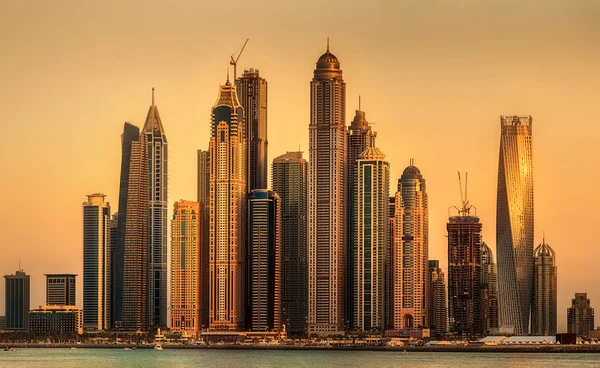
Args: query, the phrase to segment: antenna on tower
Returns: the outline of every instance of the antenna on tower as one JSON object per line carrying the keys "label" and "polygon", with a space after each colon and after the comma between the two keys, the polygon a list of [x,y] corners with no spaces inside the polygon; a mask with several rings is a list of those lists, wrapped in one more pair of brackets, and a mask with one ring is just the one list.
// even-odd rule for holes
{"label": "antenna on tower", "polygon": [[237,56],[238,57],[234,59],[235,54],[232,54],[231,56],[230,65],[233,65],[234,69],[234,83],[235,83],[237,76],[237,63],[241,55],[244,50],[246,45],[249,40],[250,39],[246,39],[246,40]]}

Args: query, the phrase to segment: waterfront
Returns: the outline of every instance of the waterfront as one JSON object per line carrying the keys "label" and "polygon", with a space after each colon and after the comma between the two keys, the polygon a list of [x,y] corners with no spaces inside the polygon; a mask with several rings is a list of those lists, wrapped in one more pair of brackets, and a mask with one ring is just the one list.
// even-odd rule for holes
{"label": "waterfront", "polygon": [[530,368],[547,367],[596,367],[600,365],[600,354],[488,353],[413,352],[406,354],[400,351],[339,351],[335,350],[321,351],[277,350],[238,350],[206,349],[184,350],[178,349],[158,351],[150,349],[127,350],[117,349],[48,349],[17,349],[17,351],[0,352],[0,368],[8,367],[21,368],[36,367],[55,368],[96,367],[101,368],[124,367],[142,367],[146,368],[161,367],[282,367],[340,367],[355,366],[363,368],[374,367],[413,367],[417,366],[443,368],[447,367],[451,368],[468,366],[473,367],[518,367],[526,365]]}

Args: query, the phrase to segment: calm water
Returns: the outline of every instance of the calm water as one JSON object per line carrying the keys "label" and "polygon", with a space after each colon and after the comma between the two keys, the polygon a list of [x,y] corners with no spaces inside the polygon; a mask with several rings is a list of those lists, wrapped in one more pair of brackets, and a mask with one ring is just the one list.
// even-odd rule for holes
{"label": "calm water", "polygon": [[363,368],[374,367],[472,367],[524,367],[528,368],[547,367],[600,367],[600,354],[540,354],[460,353],[425,353],[411,352],[406,355],[396,352],[334,351],[264,351],[242,350],[141,350],[129,351],[114,349],[19,349],[15,352],[0,352],[0,367],[51,367],[72,368],[95,367],[141,367],[145,368],[160,367],[288,367],[345,367],[354,366]]}

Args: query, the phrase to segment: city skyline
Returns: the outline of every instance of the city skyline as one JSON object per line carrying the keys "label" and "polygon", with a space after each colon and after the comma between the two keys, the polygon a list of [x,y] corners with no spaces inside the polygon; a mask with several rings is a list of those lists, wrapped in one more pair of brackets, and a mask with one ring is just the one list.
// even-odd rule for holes
{"label": "city skyline", "polygon": [[[427,175],[429,192],[433,193],[430,205],[430,258],[440,259],[445,270],[444,245],[443,241],[444,225],[445,209],[448,203],[453,203],[456,191],[453,181],[453,172],[458,168],[466,168],[476,179],[479,184],[471,190],[473,200],[479,204],[479,213],[486,226],[484,237],[489,243],[492,250],[496,248],[494,231],[495,191],[494,191],[498,141],[497,128],[497,115],[516,112],[524,114],[531,114],[536,120],[536,133],[534,147],[536,178],[536,227],[541,230],[535,236],[535,244],[540,242],[542,228],[550,229],[554,247],[560,255],[558,265],[561,269],[561,277],[559,281],[559,330],[565,328],[563,311],[568,306],[570,296],[577,291],[586,290],[592,300],[592,305],[598,304],[598,293],[594,292],[595,285],[576,273],[575,267],[578,257],[561,251],[571,246],[582,246],[590,241],[591,233],[584,232],[572,239],[569,231],[562,230],[552,218],[556,214],[552,194],[558,192],[559,186],[552,182],[558,182],[554,167],[567,162],[562,157],[596,157],[598,150],[591,143],[597,141],[598,131],[588,126],[586,134],[572,132],[562,129],[562,123],[568,119],[580,120],[584,123],[593,120],[591,113],[586,120],[586,112],[578,111],[578,107],[594,104],[581,95],[565,96],[558,86],[559,75],[549,76],[542,72],[534,73],[534,77],[542,77],[542,81],[554,94],[550,93],[550,99],[541,99],[536,102],[527,97],[527,93],[539,96],[540,92],[524,83],[520,84],[520,91],[511,90],[493,94],[488,97],[493,103],[476,107],[477,101],[462,104],[460,110],[453,110],[448,106],[457,97],[449,97],[450,102],[441,102],[436,109],[448,114],[451,124],[447,124],[441,116],[410,105],[417,99],[427,100],[423,89],[415,88],[413,92],[403,89],[416,86],[416,80],[407,75],[405,71],[399,71],[397,76],[391,78],[400,84],[404,84],[393,97],[403,97],[401,114],[397,115],[395,108],[385,107],[376,101],[384,95],[385,90],[380,94],[377,89],[382,87],[381,76],[373,72],[367,72],[365,77],[361,78],[358,73],[361,68],[373,67],[379,62],[376,58],[368,59],[361,55],[354,56],[352,52],[353,47],[358,47],[362,50],[371,50],[365,44],[365,38],[349,39],[345,40],[342,33],[336,33],[329,29],[320,28],[318,34],[312,32],[306,35],[306,43],[298,53],[298,65],[302,64],[302,68],[293,74],[299,74],[299,82],[288,78],[274,67],[275,63],[260,56],[264,50],[273,50],[273,41],[261,34],[255,36],[250,35],[251,40],[240,64],[244,68],[251,66],[258,68],[270,82],[271,92],[269,107],[275,111],[270,116],[271,124],[269,134],[269,157],[274,157],[288,150],[297,149],[298,143],[307,151],[307,88],[306,83],[315,59],[320,53],[327,35],[332,36],[332,48],[344,64],[346,79],[348,83],[348,107],[346,112],[351,111],[359,93],[363,96],[363,103],[370,116],[370,120],[378,123],[377,129],[382,135],[378,142],[382,149],[388,156],[391,166],[391,180],[394,182],[410,157],[415,156],[419,167]],[[46,142],[39,149],[45,148],[44,155],[50,159],[64,158],[65,168],[58,168],[50,164],[57,173],[48,173],[48,169],[32,163],[26,153],[23,158],[15,159],[15,163],[2,162],[3,171],[11,173],[2,187],[4,193],[11,193],[6,198],[6,208],[15,208],[17,212],[10,216],[7,211],[2,214],[3,225],[0,235],[0,242],[4,248],[8,244],[18,246],[12,255],[2,260],[0,265],[6,274],[14,269],[19,259],[23,261],[23,268],[29,272],[36,270],[40,275],[32,274],[32,305],[43,305],[43,273],[58,272],[70,272],[82,274],[79,261],[63,260],[50,264],[47,260],[55,257],[61,259],[70,254],[78,254],[81,245],[79,224],[81,220],[77,206],[83,194],[101,191],[108,195],[107,200],[114,204],[118,202],[117,190],[118,178],[114,173],[118,171],[119,160],[116,153],[120,144],[118,136],[124,120],[139,122],[139,111],[147,106],[148,89],[155,85],[161,97],[161,111],[169,123],[169,136],[172,152],[172,161],[178,161],[174,168],[170,197],[193,199],[195,187],[194,176],[194,150],[198,148],[206,149],[207,139],[207,113],[214,99],[214,86],[224,78],[228,55],[238,46],[240,36],[224,36],[223,43],[212,54],[224,56],[207,62],[207,67],[193,59],[195,66],[183,69],[193,79],[183,82],[177,73],[172,82],[167,81],[170,75],[160,63],[148,64],[150,69],[155,68],[164,73],[159,77],[138,73],[119,80],[110,87],[108,82],[116,82],[120,79],[109,79],[94,92],[85,91],[81,95],[90,101],[83,103],[79,96],[72,101],[66,88],[77,90],[77,82],[65,81],[65,85],[56,87],[43,98],[39,98],[38,105],[41,110],[56,112],[47,118],[50,122],[49,126],[60,128],[72,126],[81,136],[98,135],[98,141],[86,141],[85,146],[89,152],[82,152],[81,157],[82,163],[64,157],[83,151],[77,142],[69,142],[62,151],[53,143]],[[19,221],[24,215],[19,207],[10,197],[22,197],[26,190],[34,194],[42,191],[52,194],[53,205],[64,204],[55,219],[43,219],[34,214],[30,216],[41,224],[39,232],[43,237],[30,233],[18,239],[16,230],[20,228]],[[579,214],[588,208],[597,207],[598,197],[595,193],[592,184],[598,176],[597,170],[578,170],[584,173],[580,183],[582,191],[593,195],[583,202],[581,197],[573,202],[574,206],[564,209],[566,218],[571,214]],[[38,125],[34,112],[27,112],[14,97],[2,98],[2,101],[16,101],[15,107],[9,106],[8,121],[39,127],[41,133],[48,133],[45,126]],[[291,98],[283,93],[282,86],[287,82],[300,90],[297,95],[299,104],[291,108],[289,120],[285,120],[279,106],[288,104],[281,102]],[[458,133],[449,134],[446,125],[452,125],[461,135],[481,142],[474,143],[473,150],[467,150],[463,155],[452,152]],[[475,75],[495,77],[484,82],[466,82],[471,86],[500,84],[505,86],[511,82],[500,82],[495,78],[501,78],[502,73],[488,73],[475,67]],[[577,79],[564,85],[571,93],[574,85],[581,86],[584,94],[597,80],[597,75],[593,74],[587,82]],[[598,220],[598,215],[590,212],[581,225],[567,221],[563,226],[578,226],[591,229]],[[32,143],[22,140],[23,128],[15,125],[9,131],[9,137],[28,146]],[[67,116],[64,123],[59,121],[65,117],[61,109],[64,103],[82,106],[71,111],[73,117]],[[526,71],[531,72],[534,64],[531,59],[526,59],[522,71],[516,71],[522,78]],[[273,51],[276,61],[281,61],[291,46],[282,44],[283,51]],[[448,81],[442,79],[438,86],[434,86],[434,94],[443,92],[449,85]],[[45,77],[40,80],[41,86],[48,87],[53,80],[62,73],[55,76]],[[64,175],[67,171],[78,172],[80,177],[67,176],[69,181],[57,175]],[[471,95],[463,89],[459,89],[458,97],[468,100]],[[126,87],[112,97],[108,91],[122,85]],[[452,75],[451,70],[462,70],[455,65],[451,65],[443,75]],[[373,42],[381,39],[366,30],[366,36]],[[437,145],[439,135],[445,135],[446,144],[442,146]],[[10,142],[2,151],[4,157],[12,157],[5,150],[15,146]],[[508,64],[507,69],[515,68],[518,63],[513,64],[506,58],[500,59]],[[16,97],[23,93],[22,87],[15,86],[13,90]],[[57,186],[47,187],[42,183],[51,181],[61,185]],[[24,173],[20,167],[31,167],[33,173]],[[210,95],[207,100],[204,96],[204,92],[195,92],[200,87]],[[62,231],[67,225],[68,229],[64,234],[53,229],[60,226]],[[396,148],[394,138],[402,139],[403,143]],[[422,129],[429,130],[430,136],[423,138]],[[405,64],[414,66],[414,60],[408,57]],[[540,67],[542,71],[553,71],[547,65]],[[31,181],[21,188],[17,187],[21,181]],[[87,69],[80,66],[72,72],[77,73]],[[106,132],[98,132],[95,127],[106,127]],[[44,249],[46,246],[59,253],[53,254]],[[449,166],[448,170],[438,167],[436,161],[445,166]],[[60,72],[61,68],[52,65],[47,67]],[[177,82],[186,87],[177,92]],[[552,143],[560,138],[562,143],[558,147]],[[428,70],[429,63],[416,71]],[[38,91],[36,86],[32,92],[32,96],[37,96]],[[171,130],[171,126],[176,124],[180,130]],[[584,167],[582,163],[572,162],[577,167]],[[415,144],[405,137],[415,137]],[[43,176],[52,179],[47,181],[38,179]],[[21,69],[12,67],[18,76]],[[571,13],[567,12],[568,20],[575,16]],[[107,73],[107,69],[100,69],[99,74]],[[445,151],[445,156],[437,153],[440,149]],[[132,80],[131,84],[125,85],[128,77]],[[191,107],[181,108],[185,102]],[[422,148],[415,147],[418,142],[422,144]],[[34,136],[33,141],[38,143],[38,138]],[[456,14],[450,14],[451,18],[456,18]],[[96,64],[87,67],[98,68]],[[183,98],[181,102],[174,101],[179,98]],[[96,108],[104,111],[101,115]],[[87,162],[95,163],[86,167]],[[87,120],[89,116],[93,117],[92,121]],[[442,189],[451,186],[452,190]],[[582,65],[588,60],[584,57]],[[8,81],[14,83],[12,76]],[[504,44],[496,40],[495,44]],[[524,45],[516,42],[518,47]],[[277,139],[283,142],[274,143]],[[114,110],[107,106],[115,106]],[[575,196],[583,196],[577,192]],[[41,198],[44,202],[49,199]],[[107,47],[101,43],[100,47]],[[71,196],[70,191],[76,195]],[[523,59],[518,64],[522,65]]]}

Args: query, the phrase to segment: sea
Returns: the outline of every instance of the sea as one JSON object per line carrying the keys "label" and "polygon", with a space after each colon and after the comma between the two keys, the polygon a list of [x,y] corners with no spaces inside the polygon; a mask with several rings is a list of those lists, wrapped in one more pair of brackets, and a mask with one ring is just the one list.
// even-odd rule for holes
{"label": "sea", "polygon": [[276,350],[172,349],[157,350],[147,349],[130,350],[78,348],[74,350],[59,348],[46,349],[42,348],[19,349],[15,351],[0,351],[0,367],[21,368],[29,367],[62,368],[74,368],[95,367],[102,368],[123,367],[160,368],[215,367],[223,368],[248,367],[358,367],[362,368],[377,367],[454,367],[458,368],[477,367],[487,368],[514,367],[536,368],[541,367],[571,367],[575,368],[600,367],[600,354],[554,353],[475,353],[459,352],[455,353],[437,352],[404,352],[390,351]]}

